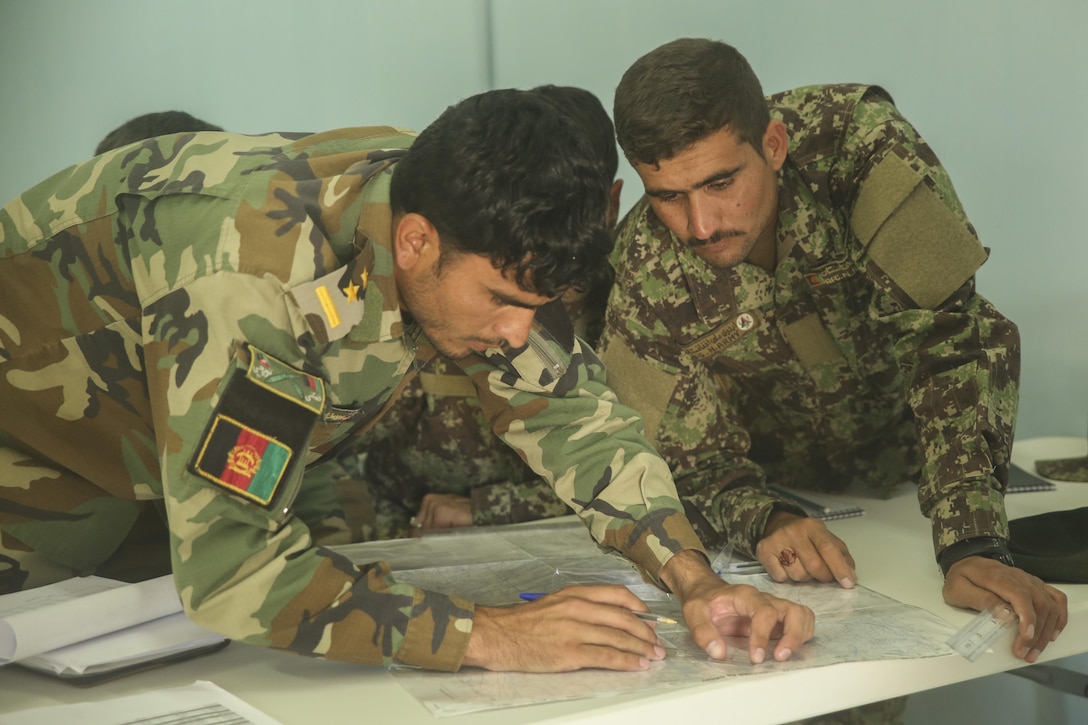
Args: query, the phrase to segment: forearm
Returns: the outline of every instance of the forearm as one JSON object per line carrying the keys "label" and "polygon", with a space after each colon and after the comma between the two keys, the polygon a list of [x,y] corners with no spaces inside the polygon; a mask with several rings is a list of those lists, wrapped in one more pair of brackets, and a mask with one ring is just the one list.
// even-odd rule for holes
{"label": "forearm", "polygon": [[471,504],[473,524],[477,526],[508,524],[563,516],[573,513],[572,509],[558,497],[549,484],[544,480],[535,476],[527,482],[507,481],[485,486],[478,486],[472,489],[469,496]]}
{"label": "forearm", "polygon": [[932,520],[935,553],[960,540],[981,536],[1007,537],[1007,521],[1003,501],[1017,406],[1019,367],[1019,337],[1015,326],[978,295],[971,294],[961,303],[944,306],[959,308],[933,311],[933,323],[928,338],[903,357],[911,362],[907,369],[912,371],[908,400],[918,426],[920,451],[924,457],[918,496],[923,513]]}
{"label": "forearm", "polygon": [[[256,531],[242,523],[218,517],[213,536],[220,555],[213,559],[185,557],[184,552],[203,549],[202,535],[185,527],[175,527],[175,537],[186,536],[174,557],[174,576],[188,616],[200,625],[245,643],[290,651],[301,655],[364,664],[411,664],[431,669],[456,670],[460,665],[471,629],[473,605],[465,600],[429,592],[395,581],[386,563],[356,566],[342,556],[323,548],[313,548],[301,524],[292,523],[271,534]],[[174,505],[170,514],[175,518],[180,510]]]}
{"label": "forearm", "polygon": [[616,549],[634,561],[649,576],[655,578],[662,563],[675,552],[688,548],[703,548],[687,522],[667,465],[644,438],[639,415],[616,400],[615,394],[602,383],[603,371],[593,352],[580,347],[560,378],[547,387],[529,381],[540,379],[535,370],[521,371],[518,377],[481,365],[469,365],[466,370],[476,383],[482,405],[497,435],[520,452],[533,471],[553,484],[556,494],[580,515],[599,544]]}

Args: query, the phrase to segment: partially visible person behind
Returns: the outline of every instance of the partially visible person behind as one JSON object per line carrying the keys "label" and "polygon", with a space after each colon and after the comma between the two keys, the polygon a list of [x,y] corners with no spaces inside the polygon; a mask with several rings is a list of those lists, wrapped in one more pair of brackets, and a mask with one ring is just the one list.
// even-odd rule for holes
{"label": "partially visible person behind", "polygon": [[1031,663],[1062,630],[1068,618],[1065,594],[1017,567],[1010,556],[1004,498],[1017,405],[1020,348],[1017,327],[975,290],[975,273],[987,257],[941,163],[883,89],[868,85],[821,85],[786,91],[765,99],[758,78],[736,48],[709,39],[679,39],[653,50],[630,66],[616,89],[614,115],[619,144],[644,184],[645,195],[619,226],[614,255],[616,278],[601,346],[610,384],[622,401],[641,410],[649,437],[669,463],[689,516],[708,548],[730,539],[739,550],[756,556],[776,579],[836,581],[849,588],[858,580],[848,547],[823,524],[765,488],[765,483],[837,492],[855,483],[887,494],[903,482],[917,482],[921,511],[932,521],[932,548],[945,577],[943,595],[948,604],[980,610],[1008,603],[1020,617],[1012,652]]}
{"label": "partially visible person behind", "polygon": [[184,111],[173,110],[144,114],[130,119],[110,132],[100,141],[95,150],[96,156],[132,143],[154,137],[176,133],[208,131],[224,131],[221,127],[199,119]]}
{"label": "partially visible person behind", "polygon": [[[407,387],[400,398],[360,444],[361,454],[350,451],[340,457],[346,470],[337,484],[346,501],[352,501],[351,485],[364,485],[373,511],[373,518],[363,524],[364,537],[378,539],[404,537],[418,530],[513,523],[573,513],[548,484],[494,435],[480,408],[474,386],[452,361],[438,355]],[[596,95],[582,88],[548,85],[533,88],[575,119],[586,134],[605,174],[612,180],[607,216],[600,223],[610,230],[618,215],[622,180],[615,180],[618,162],[613,123]],[[611,267],[603,262],[595,281],[588,289],[571,289],[562,296],[575,333],[593,347],[603,327],[605,305],[613,278]]]}

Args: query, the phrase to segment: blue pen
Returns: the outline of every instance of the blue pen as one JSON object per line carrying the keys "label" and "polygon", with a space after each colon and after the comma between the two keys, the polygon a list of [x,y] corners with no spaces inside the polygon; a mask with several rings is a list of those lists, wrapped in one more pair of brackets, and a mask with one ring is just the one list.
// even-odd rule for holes
{"label": "blue pen", "polygon": [[[643,620],[663,624],[677,624],[677,620],[673,618],[648,612],[641,612],[631,611],[635,616]],[[523,601],[535,601],[545,596],[545,593],[535,592],[524,592],[518,595]]]}

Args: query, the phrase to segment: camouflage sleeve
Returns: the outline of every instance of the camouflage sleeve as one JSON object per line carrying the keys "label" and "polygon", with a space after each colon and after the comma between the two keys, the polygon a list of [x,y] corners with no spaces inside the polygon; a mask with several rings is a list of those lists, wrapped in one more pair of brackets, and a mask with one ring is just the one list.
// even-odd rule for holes
{"label": "camouflage sleeve", "polygon": [[508,524],[569,515],[573,511],[556,494],[545,479],[538,478],[526,482],[508,481],[472,488],[469,495],[474,525],[478,526]]}
{"label": "camouflage sleeve", "polygon": [[705,545],[716,550],[728,542],[745,555],[752,556],[773,509],[782,508],[803,516],[804,512],[767,490],[763,469],[746,457],[750,437],[728,402],[728,378],[712,376],[707,367],[679,349],[668,330],[663,327],[657,309],[670,306],[671,286],[657,279],[655,261],[641,256],[641,250],[663,248],[646,242],[650,236],[668,233],[648,223],[645,202],[638,204],[622,227],[616,249],[628,251],[616,259],[617,279],[610,298],[601,346],[610,384],[622,402],[635,408],[644,418],[648,438],[669,465],[689,520]]}
{"label": "camouflage sleeve", "polygon": [[558,495],[584,520],[595,540],[622,553],[660,586],[659,570],[675,553],[687,549],[704,550],[683,512],[667,466],[642,435],[642,422],[633,410],[618,403],[613,392],[603,383],[603,366],[592,351],[575,338],[572,348],[565,348],[542,331],[533,330],[527,347],[505,354],[493,349],[486,357],[475,356],[459,363],[476,385],[481,405],[496,434],[521,454],[530,467],[552,485]]}
{"label": "camouflage sleeve", "polygon": [[918,429],[923,463],[918,497],[923,513],[932,520],[935,552],[957,541],[978,536],[1009,537],[1003,500],[1017,405],[1019,370],[1019,337],[1017,327],[975,291],[974,274],[987,256],[963,210],[947,174],[932,151],[887,100],[872,97],[858,104],[845,137],[844,161],[834,173],[839,195],[850,212],[850,224],[860,243],[859,260],[874,281],[877,291],[871,311],[896,341],[893,352],[907,382],[906,395]]}
{"label": "camouflage sleeve", "polygon": [[[261,277],[224,271],[178,286],[161,277],[172,273],[148,260],[134,261],[149,288],[171,289],[149,303],[145,310],[145,360],[153,412],[163,458],[163,489],[171,537],[174,574],[186,613],[198,624],[237,640],[335,660],[373,664],[403,663],[453,671],[459,667],[471,631],[473,608],[469,602],[397,583],[384,563],[357,567],[345,558],[313,544],[311,533],[294,510],[309,433],[301,428],[306,405],[314,405],[322,382],[299,372],[295,379],[307,392],[298,400],[290,390],[261,398],[244,387],[254,354],[244,343],[250,343],[283,361],[282,373],[299,357],[283,295],[282,282],[270,275]],[[247,446],[273,446],[277,455],[265,454],[255,472],[243,456]],[[215,474],[214,457],[225,450],[243,452]],[[169,213],[195,214],[200,212],[180,203],[175,210],[161,205],[159,222]],[[265,426],[280,425],[274,437]]]}

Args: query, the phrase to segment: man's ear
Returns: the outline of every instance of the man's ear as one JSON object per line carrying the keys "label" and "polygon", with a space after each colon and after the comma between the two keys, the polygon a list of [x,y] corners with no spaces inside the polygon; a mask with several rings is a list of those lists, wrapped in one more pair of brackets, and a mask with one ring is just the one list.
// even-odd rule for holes
{"label": "man's ear", "polygon": [[788,150],[788,131],[784,123],[777,119],[772,119],[768,125],[762,140],[764,157],[776,172],[781,168],[785,160]]}
{"label": "man's ear", "polygon": [[437,258],[440,243],[437,231],[427,218],[417,213],[406,213],[395,221],[393,236],[393,247],[395,264],[402,270],[410,270],[423,263],[424,269],[429,268],[431,262]]}
{"label": "man's ear", "polygon": [[613,184],[610,190],[610,195],[609,208],[606,217],[606,229],[610,230],[614,227],[618,220],[620,205],[620,199],[623,183],[623,179],[616,179]]}

